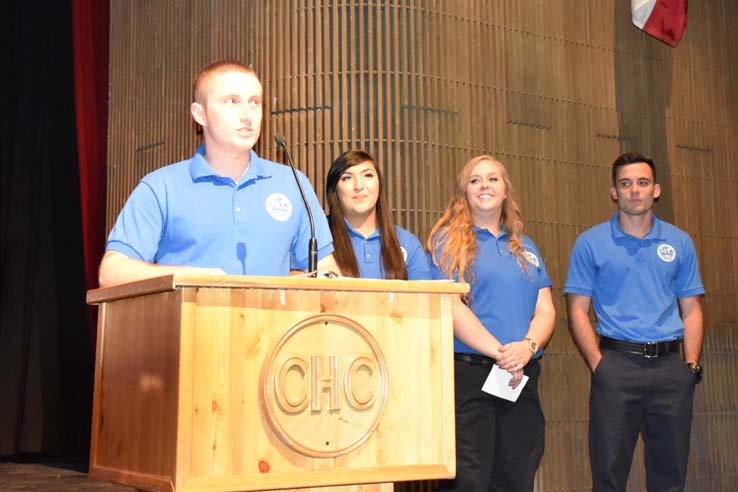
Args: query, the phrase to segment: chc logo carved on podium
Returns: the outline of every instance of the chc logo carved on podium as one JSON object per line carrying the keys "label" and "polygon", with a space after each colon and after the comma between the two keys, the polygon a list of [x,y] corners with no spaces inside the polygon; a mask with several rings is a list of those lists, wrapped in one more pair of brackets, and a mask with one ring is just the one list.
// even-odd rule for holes
{"label": "chc logo carved on podium", "polygon": [[379,346],[369,331],[351,319],[337,315],[318,315],[307,318],[293,326],[283,335],[267,358],[262,368],[260,384],[262,409],[272,429],[284,443],[294,450],[308,456],[323,458],[333,457],[348,453],[364,444],[378,426],[388,398],[388,372],[386,362]]}

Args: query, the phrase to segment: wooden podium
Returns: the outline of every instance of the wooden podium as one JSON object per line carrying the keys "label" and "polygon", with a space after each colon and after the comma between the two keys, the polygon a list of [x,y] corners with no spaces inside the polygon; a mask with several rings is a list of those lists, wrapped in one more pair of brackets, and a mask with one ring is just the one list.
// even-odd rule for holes
{"label": "wooden podium", "polygon": [[394,481],[453,477],[455,470],[452,296],[469,290],[466,284],[349,279],[171,275],[88,292],[88,303],[100,304],[96,362],[90,465],[90,477],[130,485],[142,490],[210,492],[301,489],[315,491],[392,491]]}

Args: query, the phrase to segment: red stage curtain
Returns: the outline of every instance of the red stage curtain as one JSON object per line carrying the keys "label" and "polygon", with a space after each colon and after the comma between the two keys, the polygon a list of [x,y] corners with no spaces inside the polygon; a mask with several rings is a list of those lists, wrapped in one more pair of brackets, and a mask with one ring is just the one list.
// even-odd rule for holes
{"label": "red stage curtain", "polygon": [[[105,243],[107,121],[108,114],[109,6],[108,1],[88,0],[72,0],[73,25],[74,71],[76,106],[76,122],[84,251],[85,276],[88,290],[98,286],[97,273],[99,262],[104,252]],[[90,310],[90,331],[94,342],[96,330],[96,311]]]}

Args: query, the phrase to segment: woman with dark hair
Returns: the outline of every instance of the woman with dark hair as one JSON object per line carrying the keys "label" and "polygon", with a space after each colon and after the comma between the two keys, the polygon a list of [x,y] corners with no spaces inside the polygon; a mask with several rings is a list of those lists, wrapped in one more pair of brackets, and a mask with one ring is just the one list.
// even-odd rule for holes
{"label": "woman with dark hair", "polygon": [[363,151],[353,150],[344,153],[333,162],[327,176],[326,193],[329,210],[329,223],[333,237],[334,257],[343,275],[351,277],[386,279],[423,280],[431,279],[426,257],[417,236],[394,224],[384,193],[384,185],[381,173],[372,156]]}
{"label": "woman with dark hair", "polygon": [[[522,234],[523,223],[510,178],[504,166],[491,156],[483,155],[471,159],[459,173],[455,192],[444,214],[431,231],[428,243],[433,278],[457,279],[470,284],[470,292],[464,299],[456,298],[453,308],[454,321],[456,437],[457,470],[456,479],[447,485],[458,491],[533,491],[535,474],[544,450],[544,420],[538,396],[539,359],[553,332],[555,315],[551,294],[551,283],[540,254],[532,240]],[[509,386],[518,387],[524,374],[529,378],[515,402],[485,393],[482,388],[494,364],[511,374]]]}

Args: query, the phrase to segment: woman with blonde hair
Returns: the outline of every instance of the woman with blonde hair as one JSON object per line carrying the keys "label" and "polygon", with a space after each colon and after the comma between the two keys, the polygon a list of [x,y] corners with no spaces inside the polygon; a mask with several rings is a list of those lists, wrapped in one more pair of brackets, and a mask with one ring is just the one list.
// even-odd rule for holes
{"label": "woman with blonde hair", "polygon": [[[454,303],[455,384],[457,475],[448,485],[452,491],[532,491],[535,474],[544,450],[544,421],[538,395],[539,358],[553,331],[555,315],[551,294],[551,282],[536,245],[522,233],[523,223],[510,178],[504,166],[491,156],[483,155],[471,159],[459,173],[455,192],[442,217],[432,229],[428,243],[433,278],[455,279],[471,284],[470,294]],[[529,378],[515,403],[483,392],[482,387],[494,364],[510,374],[509,386],[518,387],[524,374]]]}

